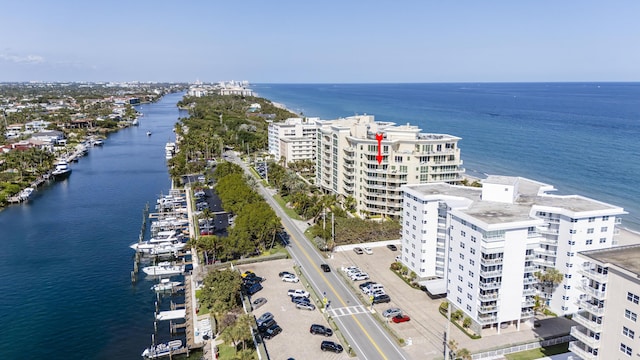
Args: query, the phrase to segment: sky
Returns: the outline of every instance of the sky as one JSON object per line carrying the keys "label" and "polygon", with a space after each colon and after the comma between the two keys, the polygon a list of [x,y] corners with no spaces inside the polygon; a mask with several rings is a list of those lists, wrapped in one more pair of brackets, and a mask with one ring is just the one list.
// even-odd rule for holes
{"label": "sky", "polygon": [[0,0],[0,82],[17,81],[159,81],[176,82],[246,80],[253,83],[518,82],[562,81],[640,81],[640,0],[597,1],[588,0],[488,1],[374,0],[272,1],[256,0],[166,1],[162,0],[58,1]]}

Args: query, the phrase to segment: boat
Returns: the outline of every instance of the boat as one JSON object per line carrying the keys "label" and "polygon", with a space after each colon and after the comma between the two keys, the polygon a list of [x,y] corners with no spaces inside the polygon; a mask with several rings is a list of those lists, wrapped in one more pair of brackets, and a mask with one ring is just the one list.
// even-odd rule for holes
{"label": "boat", "polygon": [[20,192],[18,196],[21,201],[25,201],[28,200],[32,193],[33,193],[34,189],[30,187],[27,187]]}
{"label": "boat", "polygon": [[102,139],[94,139],[92,142],[93,146],[103,146],[104,142]]}
{"label": "boat", "polygon": [[178,350],[182,348],[182,340],[173,340],[166,343],[161,343],[150,347],[144,350],[142,354],[142,357],[150,359],[155,359],[171,355],[172,352]]}
{"label": "boat", "polygon": [[170,291],[179,286],[183,284],[182,283],[177,281],[170,281],[170,279],[165,278],[160,280],[160,283],[156,284],[151,287],[151,290],[153,290],[157,292]]}
{"label": "boat", "polygon": [[132,125],[134,126],[138,126],[139,125],[139,121],[138,118],[136,118],[132,121]]}
{"label": "boat", "polygon": [[51,174],[55,180],[61,180],[69,176],[71,172],[72,171],[67,162],[63,160],[59,160],[56,164],[55,168]]}
{"label": "boat", "polygon": [[147,131],[146,134],[147,136],[151,136],[152,135],[151,131]]}
{"label": "boat", "polygon": [[178,275],[183,273],[185,269],[185,265],[173,265],[169,262],[161,262],[157,264],[159,265],[149,266],[145,267],[142,269],[145,274],[152,276],[161,276],[174,275]]}
{"label": "boat", "polygon": [[174,254],[183,249],[187,244],[176,240],[172,242],[165,242],[153,243],[148,241],[139,243],[135,243],[129,246],[137,252],[142,254],[157,255],[163,255]]}

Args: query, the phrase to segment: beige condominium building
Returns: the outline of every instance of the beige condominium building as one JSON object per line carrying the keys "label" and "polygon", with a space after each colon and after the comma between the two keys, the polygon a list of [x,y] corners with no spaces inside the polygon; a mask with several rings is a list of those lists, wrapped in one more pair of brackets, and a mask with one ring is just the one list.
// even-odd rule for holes
{"label": "beige condominium building", "polygon": [[[420,128],[408,124],[398,126],[391,122],[375,121],[373,115],[359,115],[333,120],[323,120],[318,124],[316,139],[316,185],[326,192],[346,197],[354,197],[358,214],[364,217],[378,217],[401,218],[403,195],[401,186],[408,184],[421,184],[437,182],[458,183],[462,178],[464,171],[458,145],[459,137],[443,134],[432,134],[422,133]],[[380,150],[375,134],[382,135]],[[378,163],[379,150],[383,161]]]}
{"label": "beige condominium building", "polygon": [[[427,289],[432,293],[428,279],[435,277],[446,279],[443,289],[452,305],[472,320],[472,329],[480,334],[484,329],[511,327],[519,329],[522,324],[532,325],[536,296],[558,315],[568,315],[578,312],[583,303],[578,301],[582,295],[581,262],[576,255],[581,251],[611,248],[614,244],[620,216],[626,213],[622,208],[578,195],[554,195],[552,186],[520,177],[490,176],[482,181],[482,188],[477,188],[445,184],[405,185],[401,262],[426,282]],[[548,269],[556,269],[562,276],[557,283],[541,282],[535,272],[546,273]]]}
{"label": "beige condominium building", "polygon": [[605,359],[634,359],[640,357],[640,326],[638,317],[640,313],[640,244],[607,249],[581,252],[577,255],[579,271],[582,276],[580,287],[583,293],[576,302],[582,310],[572,317],[579,324],[571,328],[571,335],[577,340],[570,343],[569,350],[579,357],[586,360]]}
{"label": "beige condominium building", "polygon": [[315,152],[317,125],[319,118],[289,118],[282,122],[270,123],[268,130],[268,150],[276,162],[283,161],[285,165],[299,160],[313,160],[315,156]]}

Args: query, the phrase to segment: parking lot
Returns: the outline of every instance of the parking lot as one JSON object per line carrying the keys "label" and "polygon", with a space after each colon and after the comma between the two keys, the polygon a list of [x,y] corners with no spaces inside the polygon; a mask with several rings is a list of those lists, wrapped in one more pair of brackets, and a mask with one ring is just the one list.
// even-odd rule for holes
{"label": "parking lot", "polygon": [[[396,256],[400,254],[400,250],[392,251],[385,246],[372,248],[372,254],[357,254],[352,250],[343,251],[334,253],[333,258],[326,261],[337,271],[342,267],[357,266],[370,276],[370,280],[384,285],[385,292],[391,297],[391,302],[387,304],[377,304],[373,306],[377,317],[384,319],[381,314],[384,310],[394,307],[400,308],[412,320],[402,323],[392,323],[387,318],[387,326],[393,330],[399,338],[405,339],[407,345],[402,348],[414,359],[426,359],[443,358],[443,338],[447,321],[438,311],[439,306],[444,299],[431,299],[425,292],[412,288],[389,269]],[[523,325],[520,331],[516,331],[515,327],[503,330],[501,334],[485,335],[480,339],[473,340],[452,324],[450,330],[451,338],[455,339],[460,348],[468,348],[473,354],[505,345],[536,341],[540,337],[548,337],[568,333],[571,325],[576,324],[571,321],[562,317],[541,320],[542,326],[536,329],[531,329]],[[359,294],[363,294],[357,285],[364,281],[352,281],[347,279],[354,287]],[[363,295],[362,301],[367,301]]]}
{"label": "parking lot", "polygon": [[241,272],[249,270],[266,279],[262,284],[264,288],[252,296],[252,300],[262,297],[267,299],[267,303],[253,311],[256,318],[267,312],[271,312],[278,325],[282,328],[282,332],[273,338],[265,341],[270,358],[274,360],[285,360],[290,358],[299,359],[329,359],[333,360],[344,359],[352,359],[344,352],[337,354],[330,352],[324,352],[320,350],[320,344],[324,339],[340,343],[335,334],[330,337],[318,335],[313,335],[309,332],[311,324],[317,324],[329,326],[318,308],[312,311],[297,309],[287,294],[288,289],[301,289],[309,291],[313,300],[314,294],[309,288],[304,286],[303,281],[296,283],[283,282],[278,276],[279,272],[286,271],[295,273],[292,259],[285,259],[238,266]]}

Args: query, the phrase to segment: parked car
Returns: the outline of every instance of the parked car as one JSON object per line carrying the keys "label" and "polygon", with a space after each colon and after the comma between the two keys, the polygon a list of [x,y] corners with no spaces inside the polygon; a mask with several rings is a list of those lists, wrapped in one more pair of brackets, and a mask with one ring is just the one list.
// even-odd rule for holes
{"label": "parked car", "polygon": [[260,326],[269,320],[273,319],[274,317],[272,313],[268,312],[267,312],[263,314],[256,320],[257,325]]}
{"label": "parked car", "polygon": [[387,247],[389,249],[392,251],[397,251],[397,249],[398,249],[396,245],[392,244],[388,244]]}
{"label": "parked car", "polygon": [[364,291],[364,289],[370,286],[378,283],[371,281],[366,281],[368,282],[361,283],[359,286],[360,289]]}
{"label": "parked car", "polygon": [[316,334],[323,335],[327,337],[332,336],[333,332],[331,328],[326,327],[322,325],[316,324],[312,324],[310,328],[310,333],[316,335]]}
{"label": "parked car", "polygon": [[242,278],[246,278],[251,276],[255,276],[256,275],[253,271],[249,270],[248,270],[241,274]]}
{"label": "parked car", "polygon": [[395,323],[400,323],[410,321],[410,317],[406,315],[398,314],[392,318],[392,321]]}
{"label": "parked car", "polygon": [[369,247],[364,247],[364,249],[363,249],[365,253],[369,255],[373,254],[373,252],[371,248]]}
{"label": "parked car", "polygon": [[259,283],[255,283],[244,287],[245,291],[246,294],[250,296],[254,295],[254,294],[263,289],[262,285]]}
{"label": "parked car", "polygon": [[336,343],[332,341],[322,341],[321,346],[321,350],[324,351],[331,351],[335,353],[340,353],[343,351],[343,347],[339,344]]}
{"label": "parked car", "polygon": [[251,285],[260,283],[264,281],[265,279],[261,277],[255,275],[251,277],[246,277],[243,279],[243,283],[245,286],[249,286]]}
{"label": "parked car", "polygon": [[321,264],[320,266],[323,271],[326,272],[330,272],[331,270],[330,266],[327,264]]}
{"label": "parked car", "polygon": [[355,247],[354,249],[353,247],[353,251],[357,254],[360,255],[364,253],[363,249],[359,247]]}
{"label": "parked car", "polygon": [[311,301],[309,298],[300,296],[294,296],[290,298],[293,303],[298,303],[302,302],[307,303],[311,303]]}
{"label": "parked car", "polygon": [[256,299],[252,302],[252,306],[254,310],[258,308],[267,303],[267,299],[263,297],[261,297]]}
{"label": "parked car", "polygon": [[297,302],[295,306],[297,307],[295,308],[301,309],[313,311],[316,308],[314,304],[303,302]]}
{"label": "parked car", "polygon": [[369,275],[365,273],[357,273],[350,276],[351,280],[356,281],[367,280],[369,279]]}
{"label": "parked car", "polygon": [[389,295],[384,294],[382,295],[376,296],[374,297],[372,302],[373,304],[384,303],[389,303],[390,301],[391,300]]}
{"label": "parked car", "polygon": [[263,338],[266,339],[270,339],[282,332],[282,328],[279,325],[275,324],[265,329],[261,332]]}
{"label": "parked car", "polygon": [[310,295],[308,291],[299,289],[294,289],[296,290],[290,289],[287,294],[292,297],[303,297],[308,298]]}
{"label": "parked car", "polygon": [[389,308],[382,313],[383,317],[387,318],[402,314],[402,313],[401,309],[397,308]]}
{"label": "parked car", "polygon": [[275,319],[272,318],[264,322],[260,325],[259,324],[258,329],[260,332],[264,332],[267,329],[277,324],[275,320]]}
{"label": "parked car", "polygon": [[285,276],[286,275],[294,276],[296,275],[292,273],[287,271],[282,271],[284,272],[281,272],[277,275],[281,278]]}
{"label": "parked car", "polygon": [[282,281],[295,283],[299,282],[299,278],[296,276],[292,274],[285,274],[285,275],[281,277],[281,279]]}
{"label": "parked car", "polygon": [[354,271],[361,271],[359,267],[355,266],[349,266],[347,267],[342,267],[341,269],[343,272],[348,273]]}

